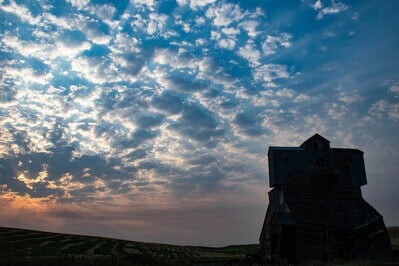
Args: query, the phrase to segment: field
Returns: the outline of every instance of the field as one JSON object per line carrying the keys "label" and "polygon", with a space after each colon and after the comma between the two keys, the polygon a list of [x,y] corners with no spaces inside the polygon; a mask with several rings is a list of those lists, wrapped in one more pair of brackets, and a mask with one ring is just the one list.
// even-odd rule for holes
{"label": "field", "polygon": [[104,265],[130,265],[155,264],[170,265],[201,264],[245,264],[247,254],[255,253],[259,245],[246,245],[230,246],[218,248],[187,246],[180,246],[139,242],[106,238],[44,232],[31,230],[0,227],[0,265]]}
{"label": "field", "polygon": [[[218,248],[187,246],[181,246],[139,242],[107,238],[44,232],[31,230],[0,227],[0,265],[70,265],[143,265],[159,264],[164,265],[218,265],[222,264],[229,265],[244,265],[252,263],[247,259],[247,255],[256,253],[259,245],[244,245],[230,246]],[[395,260],[398,256],[399,250],[399,227],[390,227],[389,229]],[[391,260],[379,263],[362,261],[342,265],[398,265]]]}

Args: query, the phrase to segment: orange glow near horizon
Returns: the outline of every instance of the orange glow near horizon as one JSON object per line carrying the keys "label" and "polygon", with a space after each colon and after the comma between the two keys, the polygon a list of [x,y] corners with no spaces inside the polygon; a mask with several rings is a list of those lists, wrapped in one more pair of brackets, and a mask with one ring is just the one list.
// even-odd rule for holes
{"label": "orange glow near horizon", "polygon": [[8,207],[15,210],[28,209],[37,212],[43,212],[47,210],[49,205],[53,205],[55,200],[50,197],[40,198],[33,198],[28,195],[25,195],[21,196],[14,192],[13,192],[8,191],[0,195],[0,202],[4,205],[8,205]]}

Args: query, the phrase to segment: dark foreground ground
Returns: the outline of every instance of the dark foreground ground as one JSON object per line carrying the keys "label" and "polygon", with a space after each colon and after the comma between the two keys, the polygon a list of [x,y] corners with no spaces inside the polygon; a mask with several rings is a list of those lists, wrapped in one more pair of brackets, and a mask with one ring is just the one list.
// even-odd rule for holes
{"label": "dark foreground ground", "polygon": [[[218,248],[168,245],[130,241],[106,238],[44,232],[31,230],[0,227],[0,265],[7,265],[11,266],[18,265],[83,265],[87,266],[92,265],[187,265],[241,265],[254,264],[255,262],[246,256],[249,254],[256,254],[259,245],[237,245]],[[355,261],[339,265],[399,265],[399,227],[389,227],[394,254],[394,258],[377,261]]]}
{"label": "dark foreground ground", "polygon": [[240,245],[218,248],[187,246],[182,246],[148,243],[106,238],[44,232],[31,230],[0,227],[0,265],[96,265],[143,265],[160,264],[165,265],[220,264],[247,264],[246,259],[246,254],[255,253],[259,245]]}

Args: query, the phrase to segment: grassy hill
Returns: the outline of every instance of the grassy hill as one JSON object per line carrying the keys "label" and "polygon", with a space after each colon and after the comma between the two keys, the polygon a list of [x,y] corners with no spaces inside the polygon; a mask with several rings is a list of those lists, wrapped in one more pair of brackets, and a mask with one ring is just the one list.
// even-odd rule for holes
{"label": "grassy hill", "polygon": [[44,232],[31,230],[0,227],[0,265],[104,265],[124,265],[161,264],[165,265],[188,264],[225,264],[223,263],[245,264],[246,255],[256,252],[258,245],[240,245],[218,248],[187,246],[148,243],[106,238]]}
{"label": "grassy hill", "polygon": [[[217,265],[221,264],[234,265],[244,265],[250,262],[246,258],[247,254],[255,254],[259,245],[238,245],[219,248],[188,246],[182,246],[139,242],[107,238],[45,232],[32,230],[0,227],[0,265],[72,265],[143,265],[157,264],[168,265],[191,265],[196,264]],[[399,227],[389,227],[394,256],[397,257],[399,252]],[[364,261],[358,263],[342,265],[365,265]],[[379,265],[369,261],[366,265]]]}

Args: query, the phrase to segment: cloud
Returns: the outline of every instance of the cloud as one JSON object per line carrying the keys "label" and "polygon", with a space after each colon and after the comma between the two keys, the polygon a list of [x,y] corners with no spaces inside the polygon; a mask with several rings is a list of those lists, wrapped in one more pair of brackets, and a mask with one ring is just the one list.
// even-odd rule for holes
{"label": "cloud", "polygon": [[199,194],[208,193],[213,191],[218,190],[221,181],[224,179],[225,175],[221,169],[217,167],[210,167],[208,168],[196,169],[192,169],[196,173],[191,175],[188,177],[183,177],[174,179],[171,185],[175,191],[179,194],[185,194],[188,192],[194,194]]}
{"label": "cloud", "polygon": [[164,28],[168,17],[167,16],[163,14],[159,14],[151,13],[149,16],[150,21],[149,22],[147,29],[147,33],[151,34],[150,35],[155,33],[156,32],[162,32]]}
{"label": "cloud", "polygon": [[159,34],[163,33],[168,19],[168,16],[164,14],[156,13],[150,13],[149,12],[148,17],[144,17],[140,14],[136,14],[133,19],[131,23],[132,27],[135,29],[140,29],[141,31],[145,31],[150,35]]}
{"label": "cloud", "polygon": [[322,9],[323,5],[321,1],[322,0],[317,0],[312,6],[313,9],[316,10]]}
{"label": "cloud", "polygon": [[343,91],[339,92],[338,99],[342,102],[349,104],[351,104],[363,100],[363,97],[360,96],[356,90],[351,90],[353,91]]}
{"label": "cloud", "polygon": [[176,122],[171,124],[170,128],[175,130],[179,132],[183,135],[197,141],[204,142],[212,146],[216,145],[220,138],[224,135],[225,131],[222,124],[218,120],[213,113],[206,109],[202,106],[198,104],[192,103],[187,103],[183,108],[181,116]]}
{"label": "cloud", "polygon": [[[110,58],[112,61],[109,66],[110,72],[108,79],[111,80],[117,76],[119,76],[124,79],[130,79],[134,80],[135,76],[142,70],[145,65],[146,60],[152,57],[152,50],[144,50],[141,48],[140,41],[135,38],[122,33],[118,33],[115,38],[114,43],[110,48],[111,51]],[[119,68],[115,67],[114,65],[118,66]]]}
{"label": "cloud", "polygon": [[189,6],[191,9],[196,10],[203,8],[208,5],[213,3],[217,0],[177,0],[177,2],[180,6],[189,5]]}
{"label": "cloud", "polygon": [[11,0],[8,5],[1,5],[0,7],[3,11],[14,14],[16,16],[23,22],[28,24],[35,25],[39,23],[41,19],[40,16],[33,16],[31,12],[29,10],[25,5],[18,5],[15,1]]}
{"label": "cloud", "polygon": [[112,28],[114,28],[118,25],[119,21],[114,21],[113,19],[117,10],[114,6],[110,4],[94,5],[90,4],[85,8],[90,14],[94,15],[100,19],[106,24]]}
{"label": "cloud", "polygon": [[190,78],[185,78],[172,76],[167,78],[167,80],[166,84],[169,89],[175,90],[183,92],[189,92],[200,91],[205,89],[205,85],[197,82],[190,81]]}
{"label": "cloud", "polygon": [[288,78],[290,75],[288,71],[287,72],[287,67],[283,65],[273,64],[266,64],[258,67],[253,70],[253,76],[255,80],[257,80],[264,81],[266,86],[275,87],[276,85],[273,80],[284,78]]}
{"label": "cloud", "polygon": [[253,41],[249,40],[248,41],[245,45],[239,48],[237,53],[242,57],[248,61],[249,61],[250,65],[250,66],[254,67],[259,65],[260,63],[259,61],[261,57],[261,53],[260,52],[255,45]]}
{"label": "cloud", "polygon": [[225,49],[232,50],[234,49],[236,45],[236,41],[234,39],[230,39],[226,38],[227,39],[222,39],[218,40],[217,45],[218,43],[218,46]]}
{"label": "cloud", "polygon": [[171,114],[175,114],[179,113],[182,109],[183,107],[184,100],[178,96],[174,95],[172,92],[168,91],[164,91],[163,93],[152,98],[152,106],[162,111],[164,111]]}
{"label": "cloud", "polygon": [[66,2],[69,2],[72,6],[77,8],[80,9],[81,9],[87,6],[90,1],[91,0],[66,0]]}
{"label": "cloud", "polygon": [[131,1],[135,6],[140,7],[145,7],[151,11],[153,11],[154,10],[156,5],[154,0],[133,0]]}
{"label": "cloud", "polygon": [[241,9],[239,5],[235,4],[231,4],[223,3],[223,2],[218,5],[212,6],[207,9],[206,13],[206,17],[213,20],[213,24],[216,26],[229,26],[231,23],[240,21],[247,13]]}
{"label": "cloud", "polygon": [[312,98],[311,96],[304,94],[299,94],[294,100],[293,102],[303,102],[311,100]]}
{"label": "cloud", "polygon": [[253,38],[257,37],[260,32],[261,31],[257,31],[257,28],[259,24],[259,22],[254,20],[246,20],[241,22],[240,22],[239,26],[243,28],[247,33],[249,37]]}
{"label": "cloud", "polygon": [[387,115],[389,119],[395,121],[399,120],[399,104],[397,103],[391,103],[386,100],[380,100],[371,105],[369,112],[372,116],[374,116],[378,118],[382,118],[384,116],[382,115]]}
{"label": "cloud", "polygon": [[262,126],[263,119],[257,115],[253,113],[249,112],[243,112],[235,115],[233,121],[236,125],[240,127],[240,131],[249,136],[260,136],[265,134],[266,132],[264,128]]}
{"label": "cloud", "polygon": [[320,0],[317,0],[312,6],[313,9],[319,12],[318,13],[316,17],[317,21],[318,20],[322,19],[325,15],[336,14],[340,13],[348,9],[348,6],[341,2],[336,2],[335,0],[331,0],[331,6],[324,6]]}
{"label": "cloud", "polygon": [[389,87],[391,88],[389,88],[392,93],[399,94],[399,85],[395,84],[394,84]]}
{"label": "cloud", "polygon": [[263,54],[266,56],[273,54],[275,54],[279,46],[282,47],[287,48],[291,46],[291,43],[292,35],[291,35],[287,33],[282,33],[277,36],[275,36],[267,35],[266,39],[263,43],[262,46]]}
{"label": "cloud", "polygon": [[3,89],[0,92],[0,102],[10,102],[14,100],[15,99],[16,91],[16,90],[11,82],[6,79],[2,79],[2,84],[1,84]]}
{"label": "cloud", "polygon": [[138,127],[141,128],[152,128],[156,126],[158,126],[163,122],[164,118],[162,115],[148,114],[142,114],[144,115],[139,116],[137,120],[136,121]]}

